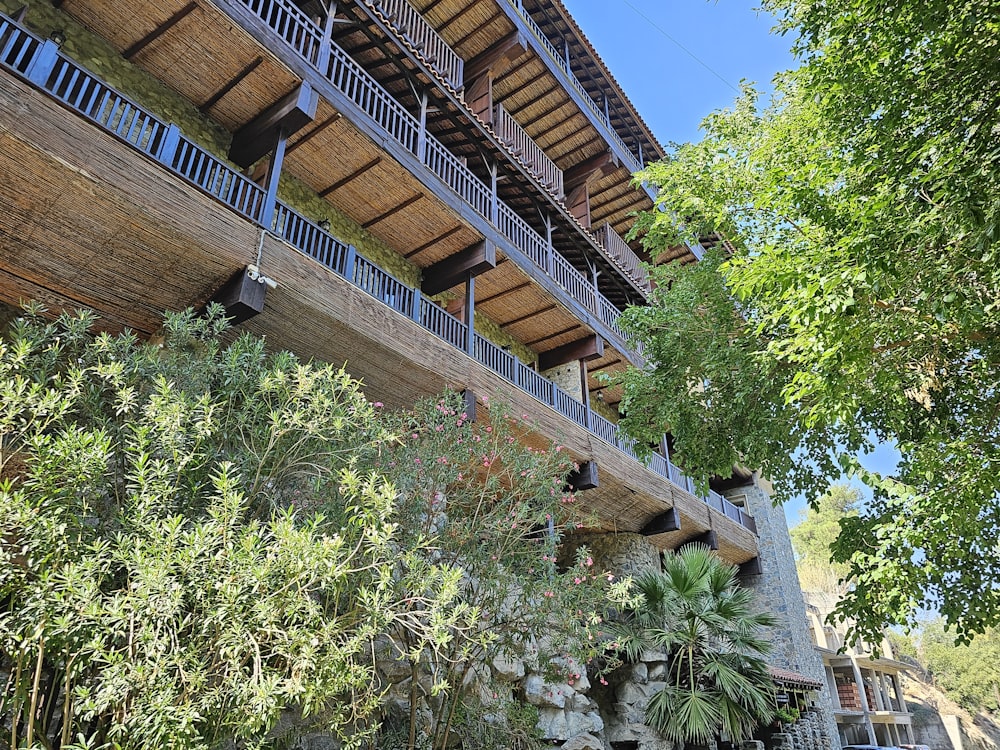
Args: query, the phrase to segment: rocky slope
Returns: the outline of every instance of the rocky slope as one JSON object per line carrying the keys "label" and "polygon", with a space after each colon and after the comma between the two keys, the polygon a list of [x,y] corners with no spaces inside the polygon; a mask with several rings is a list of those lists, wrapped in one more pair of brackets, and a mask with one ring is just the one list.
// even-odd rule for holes
{"label": "rocky slope", "polygon": [[961,750],[1000,750],[1000,727],[996,717],[983,713],[974,716],[963,709],[925,679],[925,675],[917,669],[912,669],[909,678],[904,678],[903,685],[906,702],[911,713],[917,742],[928,745],[933,750],[960,750],[954,739],[960,736]]}

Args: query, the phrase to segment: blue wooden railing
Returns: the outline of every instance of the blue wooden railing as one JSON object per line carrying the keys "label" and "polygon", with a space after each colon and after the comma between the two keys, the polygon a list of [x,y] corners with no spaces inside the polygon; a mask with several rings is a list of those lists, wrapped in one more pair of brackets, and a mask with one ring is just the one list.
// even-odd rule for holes
{"label": "blue wooden railing", "polygon": [[[263,226],[265,192],[245,176],[183,136],[176,126],[162,121],[67,58],[52,41],[42,41],[0,13],[0,66],[31,82],[73,110],[244,217]],[[356,248],[341,241],[279,200],[266,229],[441,339],[468,353],[468,326],[407,285],[356,252]],[[634,442],[621,436],[616,427],[502,348],[473,332],[472,356],[486,368],[588,430],[607,443],[635,458]],[[694,483],[664,456],[655,453],[645,466],[694,495]],[[753,518],[713,491],[703,499],[714,509],[755,532]]]}

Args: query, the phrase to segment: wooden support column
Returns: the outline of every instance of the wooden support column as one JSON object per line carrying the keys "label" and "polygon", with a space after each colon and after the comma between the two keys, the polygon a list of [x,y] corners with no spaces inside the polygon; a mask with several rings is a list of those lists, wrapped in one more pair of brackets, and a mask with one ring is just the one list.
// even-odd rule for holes
{"label": "wooden support column", "polygon": [[419,93],[419,103],[420,107],[419,116],[419,123],[417,135],[416,156],[421,163],[425,163],[427,143],[427,123],[428,105],[429,99],[427,90],[425,89]]}
{"label": "wooden support column", "polygon": [[320,42],[317,61],[317,66],[322,74],[326,75],[328,71],[332,50],[332,31],[335,24],[334,18],[337,8],[337,2],[331,2],[326,8],[326,17],[323,24],[323,33]]}
{"label": "wooden support column", "polygon": [[475,57],[465,63],[463,70],[465,89],[464,93],[465,101],[476,115],[487,124],[493,124],[493,105],[492,86],[496,71],[501,69],[526,51],[527,45],[526,38],[515,30]]}
{"label": "wooden support column", "polygon": [[491,184],[491,213],[490,220],[496,226],[498,219],[498,165],[494,163],[489,165]]}
{"label": "wooden support column", "polygon": [[475,335],[474,331],[475,283],[475,277],[472,272],[468,272],[466,278],[465,321],[468,328],[468,334],[466,344],[466,351],[470,356],[474,356],[474,348]]}
{"label": "wooden support column", "polygon": [[268,168],[265,197],[261,217],[261,223],[264,228],[270,231],[273,225],[279,180],[284,158],[287,141],[287,134],[280,128],[277,132],[275,142]]}
{"label": "wooden support column", "polygon": [[554,250],[552,238],[552,234],[553,230],[551,216],[546,213],[543,218],[545,227],[546,250],[545,261],[545,269],[550,276],[553,272],[554,266]]}

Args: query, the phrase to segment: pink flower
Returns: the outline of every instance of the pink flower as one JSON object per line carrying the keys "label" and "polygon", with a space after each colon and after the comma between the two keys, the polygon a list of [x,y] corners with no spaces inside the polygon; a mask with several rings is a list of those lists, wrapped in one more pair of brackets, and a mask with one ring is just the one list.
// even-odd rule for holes
{"label": "pink flower", "polygon": [[586,566],[590,567],[593,566],[593,561],[592,557],[588,557],[585,562]]}
{"label": "pink flower", "polygon": [[436,432],[440,432],[443,431],[443,425],[439,424],[437,426],[436,424],[435,430]]}

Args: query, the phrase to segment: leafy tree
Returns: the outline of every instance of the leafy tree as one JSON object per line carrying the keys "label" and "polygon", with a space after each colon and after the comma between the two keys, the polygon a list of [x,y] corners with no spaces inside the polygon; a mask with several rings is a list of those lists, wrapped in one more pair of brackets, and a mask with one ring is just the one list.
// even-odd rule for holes
{"label": "leafy tree", "polygon": [[953,634],[946,631],[941,619],[937,618],[924,626],[921,631],[919,641],[919,650],[922,662],[931,674],[936,685],[951,698],[968,710],[975,712],[984,710],[996,712],[1000,708],[1000,633],[992,629],[974,638],[968,644],[955,644]]}
{"label": "leafy tree", "polygon": [[796,566],[801,584],[804,590],[825,592],[840,595],[846,592],[850,570],[847,564],[832,561],[831,543],[839,535],[842,519],[857,516],[861,503],[861,494],[857,488],[844,484],[834,484],[809,507],[800,511],[799,522],[789,530],[796,556]]}
{"label": "leafy tree", "polygon": [[[716,240],[717,250],[693,268],[658,268],[652,308],[627,312],[624,322],[633,336],[647,345],[648,371],[625,376],[626,430],[641,441],[653,440],[666,429],[674,435],[679,461],[695,475],[727,474],[733,462],[763,468],[785,497],[800,492],[815,497],[845,468],[873,487],[874,499],[857,516],[847,519],[834,547],[834,559],[848,566],[855,584],[838,605],[839,616],[856,621],[855,634],[874,640],[884,624],[911,622],[919,605],[936,606],[962,638],[1000,621],[1000,568],[997,466],[1000,461],[1000,396],[996,376],[1000,362],[1000,148],[1000,78],[997,74],[999,1],[959,0],[950,3],[856,0],[846,5],[812,0],[772,0],[764,5],[780,17],[783,31],[793,33],[800,67],[777,78],[774,99],[763,109],[749,87],[733,108],[708,117],[702,142],[685,145],[636,176],[656,189],[661,211],[641,216],[635,227],[653,256],[681,241]],[[896,477],[883,477],[864,471],[853,457],[870,447],[871,437],[894,442],[902,456]]]}
{"label": "leafy tree", "polygon": [[113,746],[119,748],[257,746],[272,739],[281,715],[294,715],[350,743],[362,739],[379,697],[372,685],[371,642],[401,619],[412,641],[433,651],[470,617],[457,598],[461,570],[408,563],[424,556],[416,546],[401,548],[393,518],[394,488],[378,476],[358,472],[353,458],[358,450],[374,450],[391,438],[353,380],[335,367],[302,364],[289,354],[265,355],[262,341],[245,336],[222,348],[218,337],[226,325],[217,317],[169,316],[162,347],[139,343],[132,334],[91,336],[92,316],[83,313],[47,324],[34,317],[18,321],[0,347],[0,668],[6,679],[0,710],[10,747]]}
{"label": "leafy tree", "polygon": [[752,592],[736,585],[736,568],[723,562],[704,545],[692,544],[665,558],[663,572],[647,571],[634,580],[641,599],[626,610],[625,621],[616,628],[621,654],[626,661],[636,662],[647,649],[667,653],[666,686],[651,697],[646,709],[646,722],[671,741],[704,745],[724,733],[735,743],[748,739],[759,725],[770,722],[774,716],[774,688],[764,656],[770,651],[770,644],[760,631],[776,623],[770,614],[754,612]]}

